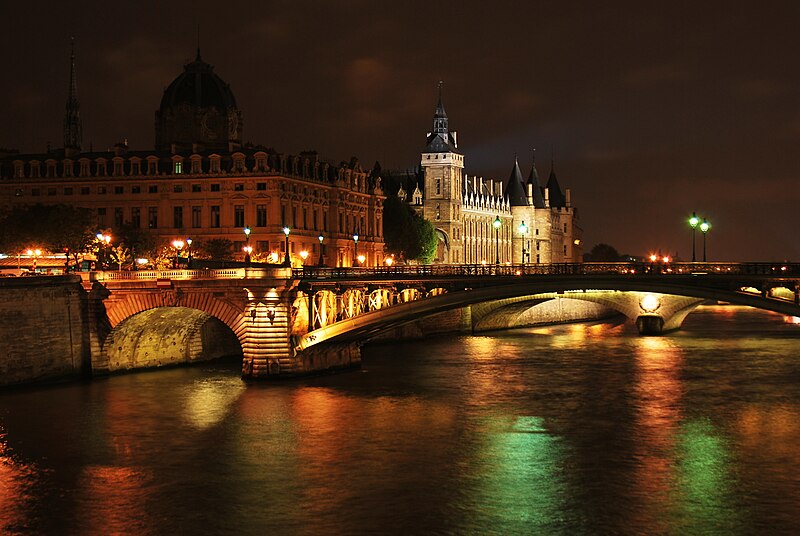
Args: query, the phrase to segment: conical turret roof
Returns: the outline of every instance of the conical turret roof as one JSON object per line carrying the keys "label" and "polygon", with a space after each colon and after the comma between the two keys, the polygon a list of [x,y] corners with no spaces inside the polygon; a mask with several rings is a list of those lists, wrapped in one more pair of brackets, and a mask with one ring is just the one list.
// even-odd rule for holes
{"label": "conical turret roof", "polygon": [[505,190],[510,206],[528,206],[528,201],[522,176],[516,156],[515,157],[515,161],[507,184]]}
{"label": "conical turret roof", "polygon": [[535,152],[532,163],[532,167],[527,180],[527,186],[532,189],[533,199],[533,206],[537,208],[544,208],[545,204],[541,186],[539,180],[538,172],[536,168],[535,159]]}
{"label": "conical turret roof", "polygon": [[551,161],[551,170],[547,184],[547,187],[549,191],[549,202],[551,207],[566,207],[566,199],[561,189],[556,176],[553,163]]}

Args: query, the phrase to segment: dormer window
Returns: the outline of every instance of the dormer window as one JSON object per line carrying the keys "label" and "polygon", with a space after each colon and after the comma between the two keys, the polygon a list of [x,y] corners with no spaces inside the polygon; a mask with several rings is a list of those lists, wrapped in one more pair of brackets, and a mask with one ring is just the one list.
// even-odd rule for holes
{"label": "dormer window", "polygon": [[177,161],[175,162],[174,163],[174,174],[182,174],[182,162]]}
{"label": "dormer window", "polygon": [[151,157],[147,157],[147,175],[158,175],[157,162],[157,157],[153,156],[149,156]]}
{"label": "dormer window", "polygon": [[141,175],[141,160],[137,157],[133,157],[130,161],[130,171],[131,175]]}
{"label": "dormer window", "polygon": [[107,176],[107,162],[105,158],[97,158],[96,161],[96,176]]}
{"label": "dormer window", "polygon": [[13,164],[14,166],[14,177],[17,178],[24,178],[24,162],[20,160],[15,160]]}
{"label": "dormer window", "polygon": [[49,159],[45,161],[46,166],[46,177],[55,177],[57,176],[56,167],[56,161],[52,159]]}
{"label": "dormer window", "polygon": [[30,178],[39,178],[40,176],[40,163],[35,160],[30,162]]}
{"label": "dormer window", "polygon": [[242,173],[246,171],[245,164],[245,155],[241,153],[234,153],[232,156],[233,160],[232,171],[235,173]]}
{"label": "dormer window", "polygon": [[113,176],[120,176],[124,175],[123,165],[125,161],[120,157],[115,157],[113,160]]}
{"label": "dormer window", "polygon": [[221,157],[215,154],[210,156],[209,155],[210,165],[210,173],[220,174],[220,165]]}
{"label": "dormer window", "polygon": [[81,158],[80,161],[80,169],[79,173],[81,177],[90,177],[90,163],[91,161],[87,158]]}
{"label": "dormer window", "polygon": [[200,155],[193,155],[190,157],[191,163],[191,167],[190,174],[198,174],[202,173],[202,165],[201,167],[202,161]]}

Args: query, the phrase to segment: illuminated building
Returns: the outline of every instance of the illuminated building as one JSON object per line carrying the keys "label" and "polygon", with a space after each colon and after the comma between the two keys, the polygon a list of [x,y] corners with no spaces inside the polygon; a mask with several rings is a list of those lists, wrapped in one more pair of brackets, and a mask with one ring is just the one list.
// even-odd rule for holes
{"label": "illuminated building", "polygon": [[[382,217],[383,195],[379,181],[373,180],[356,159],[338,164],[321,160],[316,152],[287,155],[263,146],[242,144],[243,119],[231,89],[200,56],[199,48],[195,60],[167,87],[155,116],[155,147],[151,150],[130,150],[126,140],[105,151],[83,150],[74,51],[71,57],[70,85],[64,128],[64,148],[40,154],[0,153],[0,208],[20,204],[68,204],[92,209],[97,215],[97,227],[115,229],[127,224],[152,231],[161,242],[169,243],[176,238],[192,237],[196,249],[209,239],[231,239],[238,258],[243,258],[244,227],[253,229],[248,241],[259,258],[283,263],[287,242],[292,265],[301,266],[306,258],[315,263],[321,258],[327,266],[350,266],[358,263],[353,235],[359,235],[358,253],[365,256],[364,266],[378,264],[383,260]],[[320,256],[320,235],[324,236],[324,250]],[[285,226],[291,229],[288,241],[283,230]]]}

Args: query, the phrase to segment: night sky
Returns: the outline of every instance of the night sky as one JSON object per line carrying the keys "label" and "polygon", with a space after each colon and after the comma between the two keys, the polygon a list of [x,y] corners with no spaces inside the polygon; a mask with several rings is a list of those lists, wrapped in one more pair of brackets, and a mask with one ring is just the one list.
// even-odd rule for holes
{"label": "night sky", "polygon": [[199,24],[202,56],[231,87],[245,118],[244,140],[292,153],[316,148],[324,159],[342,161],[356,155],[367,169],[378,159],[385,169],[415,167],[435,110],[438,80],[444,80],[444,103],[471,175],[508,179],[516,152],[527,175],[534,146],[540,175],[546,181],[552,148],[560,186],[572,189],[572,201],[579,211],[587,250],[602,241],[625,253],[641,255],[657,249],[691,259],[691,233],[686,220],[693,210],[713,224],[707,240],[710,260],[800,260],[798,229],[800,120],[800,2],[567,2],[404,1],[234,2],[185,2],[89,2],[19,3],[5,10],[0,45],[3,55],[3,82],[0,87],[0,146],[35,152],[62,145],[62,123],[68,86],[70,37],[75,35],[84,148],[103,149],[126,137],[134,150],[153,147],[154,116],[164,89],[194,57]]}

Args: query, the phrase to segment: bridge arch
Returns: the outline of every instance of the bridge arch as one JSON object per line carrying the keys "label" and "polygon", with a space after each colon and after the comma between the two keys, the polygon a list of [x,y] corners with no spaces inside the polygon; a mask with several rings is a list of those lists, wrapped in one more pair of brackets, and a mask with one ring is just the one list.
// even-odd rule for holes
{"label": "bridge arch", "polygon": [[632,300],[630,304],[614,307],[641,309],[641,296],[648,294],[666,295],[677,299],[670,307],[670,324],[655,313],[640,310],[641,317],[660,318],[663,330],[675,329],[691,311],[705,299],[725,301],[737,305],[743,305],[800,317],[800,306],[786,300],[771,299],[738,290],[699,286],[678,278],[620,277],[595,277],[588,281],[586,277],[565,278],[522,279],[510,284],[504,284],[450,291],[444,294],[421,300],[398,304],[383,310],[375,310],[313,332],[310,337],[305,335],[298,342],[297,349],[301,350],[313,345],[330,341],[351,341],[433,314],[474,304],[527,296],[535,300],[537,295],[552,295],[587,300],[591,300],[591,289],[632,295]]}
{"label": "bridge arch", "polygon": [[243,355],[242,345],[234,332],[225,323],[206,312],[188,307],[169,307],[163,306],[142,311],[128,317],[114,327],[106,338],[104,351],[108,372],[138,369],[205,361],[222,357]]}

